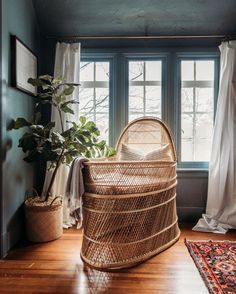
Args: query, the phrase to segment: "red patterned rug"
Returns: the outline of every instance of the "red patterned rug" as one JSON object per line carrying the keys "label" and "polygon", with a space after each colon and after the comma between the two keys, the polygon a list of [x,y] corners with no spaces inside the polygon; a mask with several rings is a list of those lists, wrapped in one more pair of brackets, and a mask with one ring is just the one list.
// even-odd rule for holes
{"label": "red patterned rug", "polygon": [[223,294],[231,294],[236,293],[236,242],[224,241],[184,241],[205,283],[210,293],[214,294],[218,293]]}

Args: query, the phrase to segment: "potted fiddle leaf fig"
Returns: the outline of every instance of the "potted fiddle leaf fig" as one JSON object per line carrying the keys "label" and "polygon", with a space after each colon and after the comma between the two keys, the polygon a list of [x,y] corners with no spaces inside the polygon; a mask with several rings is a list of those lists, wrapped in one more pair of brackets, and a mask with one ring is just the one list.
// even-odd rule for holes
{"label": "potted fiddle leaf fig", "polygon": [[[53,240],[59,238],[62,234],[62,202],[59,195],[51,195],[51,190],[59,167],[63,164],[70,165],[74,158],[81,155],[88,157],[110,156],[114,154],[114,149],[108,146],[104,140],[99,141],[99,137],[100,133],[95,123],[91,121],[87,121],[85,117],[81,116],[78,122],[70,122],[70,127],[65,130],[63,126],[63,113],[73,114],[72,104],[79,103],[73,99],[67,99],[78,85],[71,83],[66,83],[62,77],[58,77],[54,78],[49,75],[42,75],[35,79],[31,78],[27,81],[34,86],[37,86],[38,94],[32,99],[35,99],[35,110],[33,120],[29,121],[22,117],[12,121],[10,129],[19,129],[27,126],[27,130],[19,140],[19,146],[25,154],[24,160],[29,163],[36,162],[40,160],[45,162],[51,171],[52,176],[45,195],[34,197],[30,197],[25,200],[26,231],[29,240],[37,242],[43,242]],[[41,110],[43,104],[49,104],[56,109],[60,122],[60,132],[55,129],[55,122],[51,121],[46,124],[41,124]]]}

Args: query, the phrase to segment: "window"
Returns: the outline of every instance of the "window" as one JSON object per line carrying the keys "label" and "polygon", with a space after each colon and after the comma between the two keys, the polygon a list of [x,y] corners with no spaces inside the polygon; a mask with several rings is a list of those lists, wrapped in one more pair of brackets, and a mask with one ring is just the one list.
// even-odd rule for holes
{"label": "window", "polygon": [[214,60],[182,60],[181,63],[181,162],[200,162],[209,161],[210,157],[211,145],[213,132],[214,112],[214,75],[215,64]]}
{"label": "window", "polygon": [[153,116],[162,118],[172,131],[176,143],[179,168],[207,168],[210,156],[216,100],[218,88],[219,64],[219,54],[217,50],[208,49],[205,53],[201,51],[197,52],[178,52],[173,49],[156,52],[135,52],[130,52],[127,48],[125,52],[120,48],[106,53],[105,49],[98,50],[88,49],[88,53],[83,53],[81,65],[80,80],[81,84],[80,91],[80,114],[96,122],[102,134],[102,138],[114,146],[127,123],[141,116]]}
{"label": "window", "polygon": [[80,111],[80,115],[84,115],[87,119],[92,120],[96,123],[98,127],[101,132],[101,138],[108,141],[109,135],[109,71],[110,64],[106,61],[98,62],[87,62],[81,62],[80,71],[80,80],[81,84],[79,96],[80,102],[79,107]]}
{"label": "window", "polygon": [[161,88],[162,65],[161,61],[146,61],[141,60],[137,61],[129,61],[129,111],[128,110],[129,121],[142,116],[154,116],[161,117],[161,101],[162,97]]}

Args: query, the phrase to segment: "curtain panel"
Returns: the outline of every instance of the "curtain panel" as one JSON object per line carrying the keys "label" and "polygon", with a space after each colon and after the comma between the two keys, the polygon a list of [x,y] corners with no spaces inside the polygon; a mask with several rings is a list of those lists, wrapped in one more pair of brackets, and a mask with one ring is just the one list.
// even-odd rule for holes
{"label": "curtain panel", "polygon": [[[62,76],[66,82],[71,83],[79,83],[80,63],[80,43],[74,43],[70,44],[66,43],[59,43],[59,41],[56,45],[56,50],[54,72],[54,77]],[[61,196],[65,199],[66,184],[70,168],[66,165],[61,165],[58,170],[51,192],[52,195]],[[74,104],[69,107],[73,108],[74,114],[63,113],[62,119],[64,131],[70,127],[69,121],[77,121],[79,116],[79,108],[78,104]],[[65,228],[69,227],[76,222],[70,215],[70,213],[65,200],[64,202],[63,215],[63,224]],[[55,131],[61,132],[60,118],[55,108],[52,108],[51,117],[51,121],[55,121]],[[52,173],[48,170],[46,173],[43,190],[44,195],[47,188],[51,178]],[[72,95],[67,97],[68,101],[69,100],[73,99],[78,101],[79,97],[79,87],[76,87]]]}
{"label": "curtain panel", "polygon": [[207,199],[206,213],[201,218],[193,229],[197,231],[208,231],[218,233],[226,233],[229,228],[236,228],[236,41],[231,41],[229,42],[223,42],[219,47],[221,55],[220,76],[220,82],[217,107],[214,130],[211,157],[209,167],[208,198]]}

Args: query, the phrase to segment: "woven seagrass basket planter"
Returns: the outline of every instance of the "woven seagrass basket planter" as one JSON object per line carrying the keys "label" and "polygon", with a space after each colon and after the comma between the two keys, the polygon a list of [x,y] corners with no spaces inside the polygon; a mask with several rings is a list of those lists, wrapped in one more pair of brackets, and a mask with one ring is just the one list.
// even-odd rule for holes
{"label": "woven seagrass basket planter", "polygon": [[41,201],[36,202],[35,198],[28,198],[25,202],[24,208],[25,210],[25,216],[26,232],[28,240],[34,242],[44,242],[51,241],[57,239],[61,237],[63,232],[63,206],[61,201],[47,202],[46,204]]}

